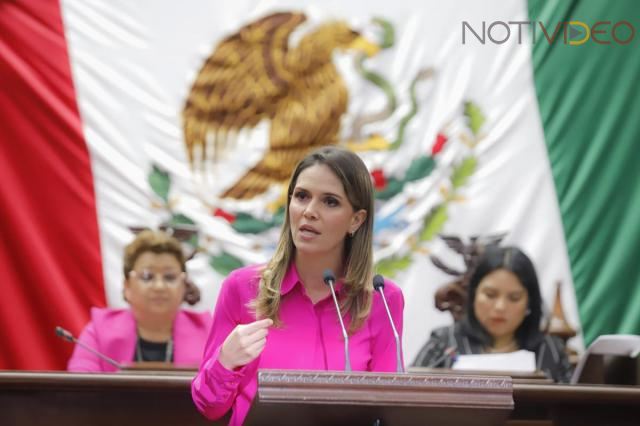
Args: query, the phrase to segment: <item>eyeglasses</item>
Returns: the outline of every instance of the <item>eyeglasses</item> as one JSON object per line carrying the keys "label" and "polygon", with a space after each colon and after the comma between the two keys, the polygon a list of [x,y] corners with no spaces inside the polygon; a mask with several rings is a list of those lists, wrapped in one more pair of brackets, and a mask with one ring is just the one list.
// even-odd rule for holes
{"label": "eyeglasses", "polygon": [[175,287],[182,283],[185,275],[183,272],[178,273],[174,272],[159,273],[157,274],[147,270],[143,270],[141,271],[131,271],[129,274],[130,277],[135,279],[145,286],[149,287],[155,283],[158,279],[168,287]]}

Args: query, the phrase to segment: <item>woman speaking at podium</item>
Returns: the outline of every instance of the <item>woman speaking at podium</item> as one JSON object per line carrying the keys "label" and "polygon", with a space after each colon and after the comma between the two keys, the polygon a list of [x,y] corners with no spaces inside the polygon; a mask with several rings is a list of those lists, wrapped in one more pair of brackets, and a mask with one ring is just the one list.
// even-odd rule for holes
{"label": "woman speaking at podium", "polygon": [[[218,419],[231,411],[230,425],[242,424],[257,391],[257,368],[349,371],[349,366],[356,371],[396,371],[402,362],[396,351],[396,339],[380,293],[373,290],[373,253],[372,249],[374,200],[371,179],[366,166],[355,153],[328,146],[311,153],[296,166],[289,183],[285,219],[275,253],[267,265],[246,267],[234,271],[224,281],[216,305],[212,327],[199,372],[192,383],[192,397],[199,411],[210,419]],[[385,294],[395,327],[401,332],[404,301],[400,288],[386,280]],[[348,334],[346,352],[342,323]],[[341,313],[339,317],[335,302],[339,303]],[[335,283],[336,299],[331,292]]]}
{"label": "woman speaking at podium", "polygon": [[[124,262],[124,297],[131,309],[92,308],[91,321],[82,332],[78,340],[82,345],[90,348],[120,364],[149,361],[168,362],[184,366],[197,366],[200,362],[202,352],[211,323],[210,312],[199,313],[180,309],[183,300],[192,305],[198,302],[200,295],[198,288],[187,281],[184,256],[180,242],[162,231],[143,230],[125,249]],[[68,371],[103,372],[118,370],[115,366],[106,362],[80,345],[77,345],[68,363]]]}

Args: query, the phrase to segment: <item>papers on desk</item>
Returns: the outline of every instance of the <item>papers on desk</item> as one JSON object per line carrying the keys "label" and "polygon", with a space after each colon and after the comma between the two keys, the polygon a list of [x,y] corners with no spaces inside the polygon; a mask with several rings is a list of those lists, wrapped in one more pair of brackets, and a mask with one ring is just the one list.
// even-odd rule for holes
{"label": "papers on desk", "polygon": [[452,368],[455,370],[475,370],[498,371],[527,372],[534,372],[536,369],[535,353],[525,350],[521,350],[509,353],[481,354],[473,355],[458,355],[457,359]]}

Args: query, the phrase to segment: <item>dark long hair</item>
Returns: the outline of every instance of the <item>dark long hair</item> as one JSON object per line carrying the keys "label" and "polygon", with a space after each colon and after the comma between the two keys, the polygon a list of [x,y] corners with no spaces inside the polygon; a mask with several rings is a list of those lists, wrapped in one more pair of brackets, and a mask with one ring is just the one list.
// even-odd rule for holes
{"label": "dark long hair", "polygon": [[474,305],[477,288],[484,277],[496,270],[501,269],[509,271],[516,275],[528,294],[528,312],[523,321],[515,332],[516,339],[521,349],[534,350],[540,342],[543,337],[540,327],[542,315],[542,299],[537,276],[533,263],[526,254],[516,247],[489,247],[479,261],[476,268],[471,277],[469,282],[466,314],[461,323],[462,328],[466,334],[485,345],[491,344],[493,339],[479,322],[475,314]]}

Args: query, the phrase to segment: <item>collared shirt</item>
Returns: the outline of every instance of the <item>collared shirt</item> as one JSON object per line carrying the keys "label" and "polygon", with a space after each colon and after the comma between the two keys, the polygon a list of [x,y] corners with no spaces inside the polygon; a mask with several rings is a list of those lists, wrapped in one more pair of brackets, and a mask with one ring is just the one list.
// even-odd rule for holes
{"label": "collared shirt", "polygon": [[[250,323],[257,320],[247,305],[258,296],[259,267],[253,266],[239,269],[231,273],[223,283],[216,306],[211,330],[200,369],[192,384],[192,397],[199,411],[212,420],[222,417],[228,410],[232,409],[230,425],[242,425],[257,390],[257,369],[284,369],[344,371],[345,361],[343,337],[333,300],[331,295],[313,304],[307,295],[292,262],[282,282],[279,315],[282,326],[270,328],[265,348],[257,360],[231,372],[220,364],[218,357],[223,341],[237,325]],[[354,333],[349,335],[349,345],[351,368],[356,371],[396,372],[396,348],[393,333],[381,296],[376,291],[373,296],[371,313],[363,325]],[[401,290],[391,281],[386,280],[384,291],[396,328],[401,336],[404,302]],[[339,298],[342,292],[342,282],[336,284]],[[347,329],[351,318],[347,313],[344,318]]]}
{"label": "collared shirt", "polygon": [[[90,315],[91,319],[77,339],[85,345],[105,355],[122,364],[130,363],[134,359],[137,338],[136,323],[134,315],[130,309],[92,308]],[[175,318],[173,325],[173,357],[175,366],[191,367],[200,364],[202,360],[201,356],[207,337],[210,333],[211,319],[211,312],[193,312],[188,310],[180,309]],[[67,366],[68,371],[83,372],[114,372],[118,369],[77,344]]]}

